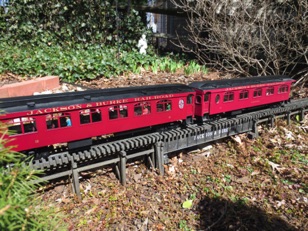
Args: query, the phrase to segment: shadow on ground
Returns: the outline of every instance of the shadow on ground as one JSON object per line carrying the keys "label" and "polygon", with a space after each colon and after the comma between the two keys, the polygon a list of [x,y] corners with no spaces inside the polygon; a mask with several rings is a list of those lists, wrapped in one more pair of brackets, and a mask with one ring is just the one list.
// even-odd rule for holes
{"label": "shadow on ground", "polygon": [[207,230],[218,231],[232,230],[241,231],[289,231],[304,230],[304,227],[298,229],[290,225],[286,221],[279,217],[274,215],[268,214],[264,211],[256,207],[250,207],[246,205],[244,201],[238,201],[234,203],[233,202],[217,198],[216,199],[210,198],[203,198],[198,205],[197,209],[200,216],[200,225],[198,230],[203,231]]}

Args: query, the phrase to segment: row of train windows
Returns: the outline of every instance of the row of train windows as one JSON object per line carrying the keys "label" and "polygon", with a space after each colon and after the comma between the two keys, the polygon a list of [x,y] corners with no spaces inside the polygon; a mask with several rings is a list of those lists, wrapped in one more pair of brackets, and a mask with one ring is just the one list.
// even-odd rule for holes
{"label": "row of train windows", "polygon": [[[16,118],[8,121],[8,128],[10,132],[10,135],[22,134],[27,133],[32,133],[37,131],[36,121],[35,118],[31,117],[22,117],[20,118]],[[50,114],[46,115],[46,123],[47,129],[51,129],[65,127],[72,126],[71,119],[71,117],[69,113],[53,113],[55,114]]]}
{"label": "row of train windows", "polygon": [[36,126],[35,119],[31,117],[24,117],[20,118],[16,118],[9,121],[8,122],[9,135],[10,135],[35,132],[36,130]]}
{"label": "row of train windows", "polygon": [[[223,101],[226,102],[230,102],[234,100],[234,92],[227,92],[224,94]],[[249,95],[249,91],[248,90],[244,90],[240,92],[239,97],[240,100],[248,99]],[[253,91],[253,96],[254,98],[261,97],[262,95],[263,90],[262,88],[258,88]],[[287,85],[283,85],[278,88],[278,94],[284,93],[288,92],[288,87]],[[267,96],[274,95],[274,87],[268,87],[266,90],[265,95]],[[204,95],[204,102],[208,102],[209,100],[210,93],[209,92]],[[215,100],[217,104],[220,100],[220,95],[217,95],[215,99]],[[200,96],[197,96],[196,101],[196,103],[201,103],[201,99]]]}
{"label": "row of train windows", "polygon": [[[15,134],[19,134],[35,132],[37,131],[36,125],[35,118],[31,117],[24,117],[20,118],[16,118],[8,121],[8,126],[13,135]],[[47,129],[51,129],[67,127],[72,126],[71,117],[70,113],[55,113],[46,115],[46,123]],[[87,109],[79,111],[80,124],[86,124],[91,123],[98,122],[102,121],[101,110],[99,109]],[[119,118],[123,118],[128,117],[128,109],[126,105],[117,105],[115,106],[109,107],[109,119],[111,120]],[[151,106],[150,102],[142,102],[134,105],[134,115],[139,116],[151,114]],[[172,110],[172,104],[171,100],[162,100],[157,103],[156,107],[156,111],[159,112],[169,111]]]}
{"label": "row of train windows", "polygon": [[[113,119],[122,118],[128,117],[128,109],[126,105],[118,105],[110,107],[109,108],[109,119]],[[134,105],[134,115],[137,116],[146,115],[151,114],[152,111],[150,102],[141,102],[143,103],[138,103]],[[156,112],[160,112],[171,111],[172,109],[172,104],[171,100],[160,100],[156,105]]]}

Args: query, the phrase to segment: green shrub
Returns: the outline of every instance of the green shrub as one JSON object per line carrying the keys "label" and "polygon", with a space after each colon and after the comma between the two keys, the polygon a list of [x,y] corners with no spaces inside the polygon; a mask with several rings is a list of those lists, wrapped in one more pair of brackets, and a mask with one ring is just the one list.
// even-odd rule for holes
{"label": "green shrub", "polygon": [[[184,67],[184,62],[178,56],[172,55],[165,57],[160,57],[155,54],[149,49],[148,54],[144,55],[140,54],[135,48],[128,51],[116,46],[112,47],[97,45],[78,45],[65,47],[60,45],[20,46],[11,45],[4,42],[0,44],[0,52],[3,56],[0,56],[0,73],[10,72],[22,76],[35,76],[56,75],[60,76],[62,80],[73,82],[80,80],[89,80],[102,77],[109,78],[125,73],[139,73],[142,68],[152,71],[156,73],[159,71],[173,73]],[[185,73],[190,74],[203,69],[196,63],[193,67],[191,63]]]}
{"label": "green shrub", "polygon": [[[81,0],[77,1],[67,0],[62,1],[56,0],[10,0],[7,10],[0,8],[0,74],[10,72],[22,76],[34,76],[59,75],[63,81],[74,82],[80,80],[90,80],[103,77],[108,78],[126,73],[140,73],[142,69],[151,70],[155,73],[159,71],[173,73],[183,68],[185,62],[178,57],[170,54],[165,57],[160,57],[153,52],[150,43],[146,55],[139,54],[136,46],[141,35],[149,33],[144,25],[144,21],[137,11],[130,11],[116,10],[114,1]],[[188,66],[186,74],[192,74],[195,70]],[[119,3],[128,3],[123,0],[119,0]],[[147,1],[138,0],[139,3]]]}
{"label": "green shrub", "polygon": [[0,230],[58,230],[64,227],[56,221],[55,214],[48,208],[44,208],[44,206],[39,204],[39,200],[36,197],[35,190],[39,187],[32,182],[38,179],[37,172],[22,164],[21,160],[24,156],[11,150],[8,148],[4,147],[5,141],[3,138],[3,134],[5,130],[4,125],[0,125]]}
{"label": "green shrub", "polygon": [[106,0],[102,1],[92,0],[81,0],[77,1],[67,0],[9,0],[8,12],[0,11],[0,37],[4,37],[9,41],[15,44],[48,44],[52,43],[61,44],[76,44],[80,43],[85,44],[106,44],[113,45],[119,43],[124,44],[130,44],[135,43],[135,38],[140,36],[145,32],[146,28],[137,11],[116,11],[115,2]]}

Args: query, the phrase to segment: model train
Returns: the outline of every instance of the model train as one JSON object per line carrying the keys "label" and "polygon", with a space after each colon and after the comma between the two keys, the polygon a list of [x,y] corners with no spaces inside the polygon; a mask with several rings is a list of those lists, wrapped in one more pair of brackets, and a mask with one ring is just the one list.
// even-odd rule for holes
{"label": "model train", "polygon": [[5,98],[0,99],[1,114],[0,121],[7,124],[9,132],[4,134],[9,141],[6,145],[13,146],[16,151],[37,155],[50,153],[50,148],[57,144],[65,142],[67,150],[74,150],[91,146],[95,138],[105,136],[121,134],[125,132],[133,133],[146,129],[163,129],[173,124],[181,124],[186,126],[193,123],[200,123],[223,116],[233,116],[247,110],[253,110],[257,108],[289,101],[290,89],[294,80],[286,76],[265,76],[240,79],[230,79],[210,81],[194,82],[189,85],[176,84],[106,89],[23,97]]}

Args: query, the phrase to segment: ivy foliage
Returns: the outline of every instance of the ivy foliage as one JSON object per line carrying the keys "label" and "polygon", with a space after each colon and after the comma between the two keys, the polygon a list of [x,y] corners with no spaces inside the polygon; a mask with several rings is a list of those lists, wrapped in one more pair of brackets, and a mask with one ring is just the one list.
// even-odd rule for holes
{"label": "ivy foliage", "polygon": [[8,6],[0,12],[0,33],[10,41],[20,45],[24,43],[41,44],[61,43],[65,45],[79,43],[112,45],[121,42],[129,43],[144,32],[144,25],[141,20],[141,18],[136,11],[117,11],[115,1],[109,0],[42,0],[10,0]]}
{"label": "ivy foliage", "polygon": [[25,157],[21,154],[13,151],[5,146],[6,141],[2,137],[6,130],[4,125],[0,124],[0,230],[58,230],[65,227],[63,225],[56,217],[56,213],[49,208],[45,208],[45,206],[39,204],[39,200],[36,197],[35,191],[39,185],[34,184],[33,181],[38,179],[38,172],[22,164],[21,161]]}
{"label": "ivy foliage", "polygon": [[167,56],[161,57],[149,49],[147,55],[140,54],[136,49],[127,50],[114,46],[91,45],[86,47],[82,45],[75,45],[74,49],[58,45],[23,46],[11,45],[4,43],[0,43],[0,52],[3,56],[0,56],[0,73],[10,72],[22,76],[35,76],[58,75],[63,81],[74,82],[80,80],[89,80],[102,77],[106,78],[110,78],[127,73],[139,73],[143,70],[152,71],[153,73],[162,72],[175,73],[178,69],[183,69],[186,75],[201,72],[206,73],[208,69],[193,62],[184,63],[185,57],[171,54]]}
{"label": "ivy foliage", "polygon": [[[159,57],[149,45],[146,56],[138,53],[137,44],[142,34],[149,33],[139,13],[133,10],[121,10],[117,7],[122,3],[142,4],[145,0],[135,0],[130,1],[122,0],[115,1],[111,0],[33,0],[10,0],[7,6],[0,8],[0,74],[8,72],[23,76],[59,75],[63,81],[74,82],[80,80],[89,80],[103,77],[108,78],[129,72],[138,73],[143,69],[150,70],[154,72],[161,71],[173,72],[184,67],[184,61],[172,55],[165,57]],[[185,72],[191,73],[195,70],[201,70],[200,66],[186,66]]]}
{"label": "ivy foliage", "polygon": [[[32,76],[57,75],[61,77],[63,80],[71,82],[83,79],[88,80],[100,77],[104,77],[109,78],[129,71],[136,72],[139,66],[147,62],[136,50],[128,52],[124,50],[119,51],[118,47],[103,47],[99,45],[93,45],[86,48],[81,45],[76,45],[74,48],[57,45],[49,46],[24,46],[22,47],[9,45],[4,43],[0,45],[0,53],[4,54],[0,58],[0,73],[11,72],[23,76],[27,75]],[[138,60],[143,61],[143,63],[139,63]]]}

